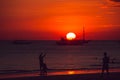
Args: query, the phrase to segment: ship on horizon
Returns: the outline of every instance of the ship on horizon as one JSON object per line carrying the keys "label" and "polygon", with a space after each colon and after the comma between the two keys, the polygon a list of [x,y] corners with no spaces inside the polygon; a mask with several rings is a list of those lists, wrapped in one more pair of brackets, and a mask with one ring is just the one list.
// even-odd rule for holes
{"label": "ship on horizon", "polygon": [[72,40],[68,40],[68,39],[62,37],[59,41],[56,42],[57,45],[82,45],[89,42],[91,40],[86,40],[85,37],[85,30],[83,26],[83,39],[79,39],[75,40],[77,39]]}
{"label": "ship on horizon", "polygon": [[15,40],[11,43],[16,44],[21,44],[19,45],[27,44],[31,44],[32,42],[28,40]]}
{"label": "ship on horizon", "polygon": [[89,42],[91,40],[71,40],[63,39],[63,38],[55,43],[59,44],[57,45],[82,45]]}

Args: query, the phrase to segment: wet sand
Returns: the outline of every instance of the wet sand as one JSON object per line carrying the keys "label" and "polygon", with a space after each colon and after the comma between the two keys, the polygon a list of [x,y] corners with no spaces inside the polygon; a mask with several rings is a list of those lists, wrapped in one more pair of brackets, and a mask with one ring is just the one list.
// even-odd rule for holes
{"label": "wet sand", "polygon": [[0,79],[3,80],[120,80],[120,73],[112,73],[108,75],[104,75],[102,78],[100,74],[82,74],[68,75],[61,75],[47,76],[38,76],[26,77],[12,78]]}
{"label": "wet sand", "polygon": [[91,71],[84,71],[74,70],[70,71],[70,70],[68,71],[59,71],[49,72],[47,76],[43,76],[39,75],[39,72],[24,73],[9,74],[0,74],[0,80],[120,80],[120,72],[110,72],[110,74],[108,75],[106,74],[103,76],[102,77],[99,71],[95,71],[89,72]]}

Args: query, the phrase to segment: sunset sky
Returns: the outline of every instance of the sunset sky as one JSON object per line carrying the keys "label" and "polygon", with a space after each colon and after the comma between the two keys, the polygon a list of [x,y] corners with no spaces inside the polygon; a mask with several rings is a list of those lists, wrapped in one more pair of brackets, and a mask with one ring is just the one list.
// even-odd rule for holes
{"label": "sunset sky", "polygon": [[0,0],[0,40],[15,40],[19,39],[36,40],[45,40],[60,39],[60,37],[64,37],[68,32],[72,32],[76,33],[78,39],[80,38],[81,40],[82,36],[82,32],[83,26],[85,27],[86,37],[86,39],[97,40],[120,40],[120,0]]}

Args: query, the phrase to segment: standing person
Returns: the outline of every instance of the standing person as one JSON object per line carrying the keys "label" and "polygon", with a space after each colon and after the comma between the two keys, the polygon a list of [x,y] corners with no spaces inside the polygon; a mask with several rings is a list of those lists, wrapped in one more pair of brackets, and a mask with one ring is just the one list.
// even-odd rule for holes
{"label": "standing person", "polygon": [[109,75],[109,57],[108,57],[106,52],[104,52],[104,56],[102,62],[102,76],[106,70],[107,75],[108,73]]}
{"label": "standing person", "polygon": [[39,60],[40,70],[40,74],[42,74],[42,70],[44,66],[44,57],[47,55],[42,53],[39,55]]}

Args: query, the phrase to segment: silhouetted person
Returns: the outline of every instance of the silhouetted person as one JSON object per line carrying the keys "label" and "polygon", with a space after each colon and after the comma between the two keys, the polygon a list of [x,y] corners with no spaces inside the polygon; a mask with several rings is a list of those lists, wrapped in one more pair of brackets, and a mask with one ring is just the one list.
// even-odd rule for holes
{"label": "silhouetted person", "polygon": [[40,70],[40,74],[41,74],[44,64],[44,57],[47,55],[42,53],[39,55],[39,60]]}
{"label": "silhouetted person", "polygon": [[102,76],[105,72],[105,70],[108,75],[109,73],[109,57],[108,57],[106,52],[104,52],[104,55],[102,63]]}

